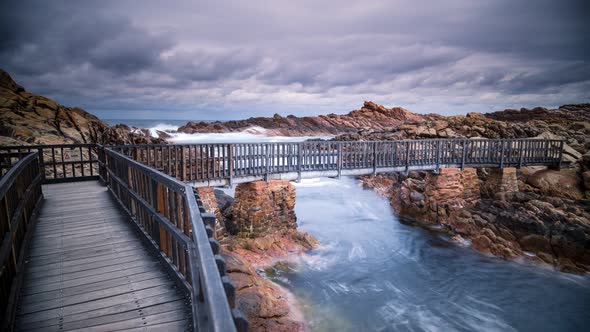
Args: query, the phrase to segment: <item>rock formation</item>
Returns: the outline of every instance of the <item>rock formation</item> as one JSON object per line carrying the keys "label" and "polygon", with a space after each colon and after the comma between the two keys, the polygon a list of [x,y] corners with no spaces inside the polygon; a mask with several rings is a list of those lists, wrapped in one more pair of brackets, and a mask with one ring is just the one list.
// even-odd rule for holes
{"label": "rock formation", "polygon": [[295,187],[289,181],[283,180],[272,180],[268,182],[262,181],[258,181],[239,184],[236,188],[235,199],[233,206],[233,217],[231,225],[227,225],[229,232],[236,234],[241,237],[248,237],[253,238],[263,236],[267,234],[285,229],[295,229],[297,225],[294,209],[295,203]]}
{"label": "rock formation", "polygon": [[237,308],[247,316],[252,331],[304,331],[306,325],[300,312],[295,298],[284,288],[274,283],[264,276],[264,270],[286,261],[289,262],[318,245],[318,241],[308,234],[297,230],[294,210],[295,198],[295,187],[287,181],[272,181],[268,183],[261,181],[241,184],[236,187],[235,199],[211,187],[197,189],[206,211],[217,215],[216,236],[222,246],[222,253],[225,259],[228,273],[236,287],[237,295]]}
{"label": "rock formation", "polygon": [[[393,209],[405,221],[415,222],[424,226],[442,225],[449,232],[472,241],[473,248],[482,252],[509,259],[521,257],[553,265],[562,271],[573,272],[590,271],[590,205],[587,200],[575,199],[583,193],[578,189],[567,190],[567,185],[578,178],[574,170],[557,171],[524,168],[518,171],[512,167],[501,170],[475,169],[442,169],[440,175],[423,172],[410,172],[407,176],[403,174],[379,175],[375,177],[362,177],[361,181],[365,187],[374,189],[379,193],[389,198]],[[564,177],[568,180],[555,180]]]}
{"label": "rock formation", "polygon": [[79,108],[72,108],[63,106],[48,98],[27,92],[23,87],[19,85],[4,71],[0,69],[0,145],[58,144],[81,143],[95,143],[115,145],[128,144],[135,144],[164,143],[163,139],[152,137],[148,131],[130,128],[124,125],[110,127],[95,116]]}
{"label": "rock formation", "polygon": [[245,120],[207,123],[203,122],[190,122],[179,128],[179,132],[192,133],[225,132],[243,131],[253,127],[263,128],[266,135],[300,136],[305,135],[338,135],[337,140],[378,140],[467,137],[504,138],[519,138],[536,137],[540,135],[548,135],[565,138],[572,149],[571,153],[584,153],[590,149],[590,104],[564,105],[555,110],[539,107],[532,109],[508,110],[486,114],[470,113],[466,115],[444,116],[433,114],[415,114],[401,107],[387,108],[366,100],[361,109],[342,115],[332,114],[308,117],[296,117],[291,115],[284,117],[277,114],[271,118],[260,117],[250,118]]}
{"label": "rock formation", "polygon": [[424,116],[412,113],[405,109],[398,107],[389,109],[371,102],[365,102],[363,109],[353,111],[345,115],[332,114],[300,118],[292,115],[285,117],[275,114],[272,118],[254,117],[245,120],[207,123],[203,122],[189,122],[183,126],[179,127],[178,131],[188,133],[235,132],[244,131],[253,127],[264,128],[266,135],[298,136],[311,135],[337,135],[345,133],[355,133],[361,128],[371,128],[375,130],[384,130],[397,127],[407,123],[416,123],[422,121]]}

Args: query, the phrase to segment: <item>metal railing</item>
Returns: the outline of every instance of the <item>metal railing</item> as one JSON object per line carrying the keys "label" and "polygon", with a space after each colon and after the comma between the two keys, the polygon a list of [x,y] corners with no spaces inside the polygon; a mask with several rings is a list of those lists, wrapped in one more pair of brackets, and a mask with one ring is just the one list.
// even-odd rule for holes
{"label": "metal railing", "polygon": [[6,171],[0,180],[0,314],[0,328],[4,331],[10,330],[15,314],[16,304],[23,273],[26,247],[31,237],[36,220],[34,216],[42,200],[42,194],[41,185],[43,177],[40,172],[38,151],[25,154]]}
{"label": "metal railing", "polygon": [[247,143],[119,146],[114,149],[140,162],[195,186],[225,185],[234,183],[273,178],[292,179],[299,179],[303,176],[313,177],[324,176],[357,175],[386,172],[417,170],[437,170],[443,167],[518,167],[533,165],[561,166],[564,141],[544,139],[513,139],[507,140],[485,139],[429,139],[425,140],[380,141],[365,142],[311,141],[295,143]]}
{"label": "metal railing", "polygon": [[226,274],[225,263],[220,255],[220,245],[213,237],[214,232],[215,216],[205,213],[195,197],[192,187],[172,177],[140,163],[109,148],[99,147],[100,175],[119,203],[126,211],[157,255],[167,268],[169,273],[191,296],[194,329],[200,331],[247,331],[247,322],[239,311],[230,307],[235,307],[235,288]]}

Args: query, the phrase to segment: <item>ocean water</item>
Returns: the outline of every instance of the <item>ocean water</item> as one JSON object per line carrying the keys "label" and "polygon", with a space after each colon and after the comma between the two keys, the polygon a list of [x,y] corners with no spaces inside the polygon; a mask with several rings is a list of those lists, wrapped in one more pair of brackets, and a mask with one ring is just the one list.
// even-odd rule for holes
{"label": "ocean water", "polygon": [[[130,126],[141,128],[162,128],[162,130],[176,130],[180,126],[184,125],[190,121],[197,122],[194,120],[164,120],[142,119],[101,119],[105,122],[110,125],[123,124]],[[209,123],[214,121],[206,120],[208,121],[202,120]]]}
{"label": "ocean water", "polygon": [[[177,132],[177,129],[188,122],[190,120],[156,120],[134,119],[104,119],[109,125],[124,124],[134,127],[149,129],[153,137],[158,137],[157,131],[161,131],[166,132],[172,136],[168,141],[179,144],[200,143],[223,143],[240,142],[244,143],[265,142],[295,142],[304,141],[308,139],[329,139],[334,136],[299,136],[295,137],[279,136],[268,136],[264,134],[266,129],[258,127],[251,127],[241,132],[225,133],[188,134]],[[208,123],[214,121],[204,121]]]}

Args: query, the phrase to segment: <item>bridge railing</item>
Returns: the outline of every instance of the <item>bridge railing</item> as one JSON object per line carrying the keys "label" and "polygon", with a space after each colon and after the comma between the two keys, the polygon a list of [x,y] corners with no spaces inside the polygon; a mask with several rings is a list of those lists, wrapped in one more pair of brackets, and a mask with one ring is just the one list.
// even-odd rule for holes
{"label": "bridge railing", "polygon": [[[235,331],[237,326],[239,331],[247,330],[247,323],[239,311],[230,309],[235,305],[235,289],[226,273],[224,260],[220,255],[220,245],[213,237],[214,215],[204,214],[199,207],[192,188],[172,177],[143,164],[109,148],[104,148],[100,151],[101,167],[100,173],[103,180],[143,234],[149,244],[160,259],[169,270],[170,275],[191,294],[194,329],[200,331]],[[152,147],[141,152],[154,151]]]}
{"label": "bridge railing", "polygon": [[98,152],[96,144],[58,144],[56,145],[40,145],[18,146],[0,146],[0,175],[4,174],[12,165],[25,156],[32,152],[38,152],[39,156],[39,164],[45,183],[80,181],[98,179]]}
{"label": "bridge railing", "polygon": [[263,177],[273,174],[295,172],[335,171],[339,175],[342,171],[353,170],[374,170],[413,169],[428,166],[435,169],[442,167],[463,167],[467,166],[494,167],[537,165],[561,166],[564,141],[544,139],[511,139],[507,140],[487,139],[426,139],[418,140],[350,142],[334,141],[310,141],[294,143],[255,143],[211,144],[155,145],[142,145],[113,147],[118,151],[138,161],[183,181],[192,182],[201,182],[227,179],[230,184],[233,177]]}
{"label": "bridge railing", "polygon": [[39,166],[39,152],[33,152],[25,154],[7,170],[0,180],[0,318],[0,330],[9,331],[15,315],[17,292],[22,282],[22,272],[24,268],[25,250],[30,239],[36,218],[33,217],[40,205],[42,198],[41,184],[43,179]]}

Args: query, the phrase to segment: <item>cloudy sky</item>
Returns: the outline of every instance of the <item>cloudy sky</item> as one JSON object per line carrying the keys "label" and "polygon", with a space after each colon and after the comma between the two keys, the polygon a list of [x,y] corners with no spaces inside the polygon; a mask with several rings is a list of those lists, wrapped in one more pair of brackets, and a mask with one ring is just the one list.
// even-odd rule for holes
{"label": "cloudy sky", "polygon": [[343,113],[359,108],[365,99],[389,106],[403,106],[415,112],[453,114],[494,111],[509,108],[548,106],[590,101],[590,10],[589,1],[520,0],[374,1],[311,0],[291,1],[25,1],[2,1],[0,8],[0,66],[30,91],[50,97],[65,105],[82,107],[104,118],[235,119],[251,116],[279,114],[311,115],[334,112]]}

